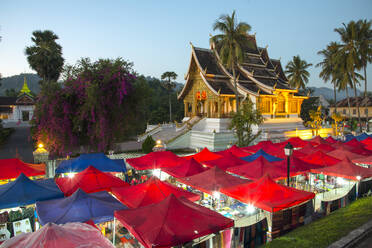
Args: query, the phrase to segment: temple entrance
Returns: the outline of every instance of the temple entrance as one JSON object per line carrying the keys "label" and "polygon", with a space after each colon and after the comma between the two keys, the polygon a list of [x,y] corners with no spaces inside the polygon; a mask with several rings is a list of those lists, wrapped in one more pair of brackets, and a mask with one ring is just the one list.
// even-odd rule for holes
{"label": "temple entrance", "polygon": [[29,111],[22,111],[22,121],[29,121]]}
{"label": "temple entrance", "polygon": [[198,116],[203,116],[205,115],[205,111],[204,102],[202,101],[198,101],[197,104],[197,110],[196,112]]}

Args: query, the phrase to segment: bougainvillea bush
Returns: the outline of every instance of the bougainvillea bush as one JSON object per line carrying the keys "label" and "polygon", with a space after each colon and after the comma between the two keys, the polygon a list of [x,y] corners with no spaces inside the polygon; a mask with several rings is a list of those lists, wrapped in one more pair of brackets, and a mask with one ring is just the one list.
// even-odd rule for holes
{"label": "bougainvillea bush", "polygon": [[74,66],[66,66],[63,83],[51,83],[43,87],[35,107],[33,123],[34,127],[33,139],[43,142],[51,153],[55,155],[65,155],[82,146],[86,147],[90,151],[106,151],[111,148],[114,142],[135,130],[138,117],[135,109],[142,105],[137,103],[141,98],[136,96],[135,78],[131,63],[119,58],[114,60],[102,59],[92,63],[89,59],[82,59]]}

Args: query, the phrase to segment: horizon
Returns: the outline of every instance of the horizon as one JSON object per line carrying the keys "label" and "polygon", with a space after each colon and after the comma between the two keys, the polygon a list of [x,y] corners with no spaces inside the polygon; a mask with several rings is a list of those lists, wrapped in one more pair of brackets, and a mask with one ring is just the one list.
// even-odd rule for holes
{"label": "horizon", "polygon": [[[339,40],[338,35],[333,30],[352,20],[372,19],[372,1],[360,0],[351,2],[346,0],[338,1],[336,6],[330,2],[316,1],[298,3],[293,0],[283,2],[269,1],[237,1],[227,4],[221,1],[215,1],[212,5],[207,2],[198,3],[194,1],[175,3],[171,1],[138,3],[115,1],[109,3],[81,1],[77,3],[70,0],[59,3],[42,0],[31,3],[23,0],[15,4],[10,0],[0,3],[0,35],[2,39],[0,43],[0,72],[4,78],[22,73],[35,73],[28,65],[24,50],[26,46],[32,45],[31,36],[33,31],[50,29],[60,37],[57,41],[62,47],[65,64],[75,64],[79,58],[88,57],[92,59],[121,57],[134,63],[134,70],[141,75],[159,78],[164,71],[175,71],[178,75],[177,82],[184,83],[184,76],[187,72],[191,52],[190,41],[195,47],[209,48],[209,34],[217,34],[212,29],[213,22],[222,14],[231,14],[235,9],[238,21],[245,21],[253,27],[249,34],[256,33],[257,45],[261,47],[268,45],[269,57],[276,59],[281,58],[283,69],[293,56],[297,55],[313,65],[309,70],[310,74],[308,87],[323,87],[332,88],[331,83],[325,83],[318,76],[320,69],[313,66],[321,61],[321,56],[316,54],[330,42]],[[367,79],[371,80],[372,71],[370,63],[367,69]],[[357,89],[364,90],[364,80]],[[371,82],[367,90],[372,90]]]}

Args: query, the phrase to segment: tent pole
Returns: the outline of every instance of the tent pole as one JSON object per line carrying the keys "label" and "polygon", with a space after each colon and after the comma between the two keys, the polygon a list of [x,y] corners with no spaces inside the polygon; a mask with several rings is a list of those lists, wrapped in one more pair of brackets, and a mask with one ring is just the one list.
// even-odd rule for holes
{"label": "tent pole", "polygon": [[116,219],[114,216],[114,220],[113,235],[113,244],[115,247],[115,243],[116,229]]}

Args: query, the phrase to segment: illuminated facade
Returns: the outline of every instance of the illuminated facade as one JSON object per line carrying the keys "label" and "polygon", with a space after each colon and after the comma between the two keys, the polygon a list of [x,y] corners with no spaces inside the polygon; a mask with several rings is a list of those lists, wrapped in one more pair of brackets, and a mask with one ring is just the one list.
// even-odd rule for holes
{"label": "illuminated facade", "polygon": [[[308,97],[298,95],[298,90],[290,88],[288,81],[283,71],[280,61],[269,58],[267,48],[263,48],[257,47],[256,43],[255,36],[249,36],[253,46],[243,47],[245,56],[243,63],[241,63],[236,67],[238,81],[237,85],[238,89],[238,94],[241,101],[249,97],[254,104],[259,107],[266,121],[276,119],[298,119],[300,113],[302,101]],[[184,102],[185,119],[189,119],[195,116],[211,118],[228,118],[236,111],[235,98],[232,74],[227,68],[223,66],[213,44],[210,49],[197,48],[191,45],[192,51],[188,71],[185,77],[186,82],[178,98]]]}

